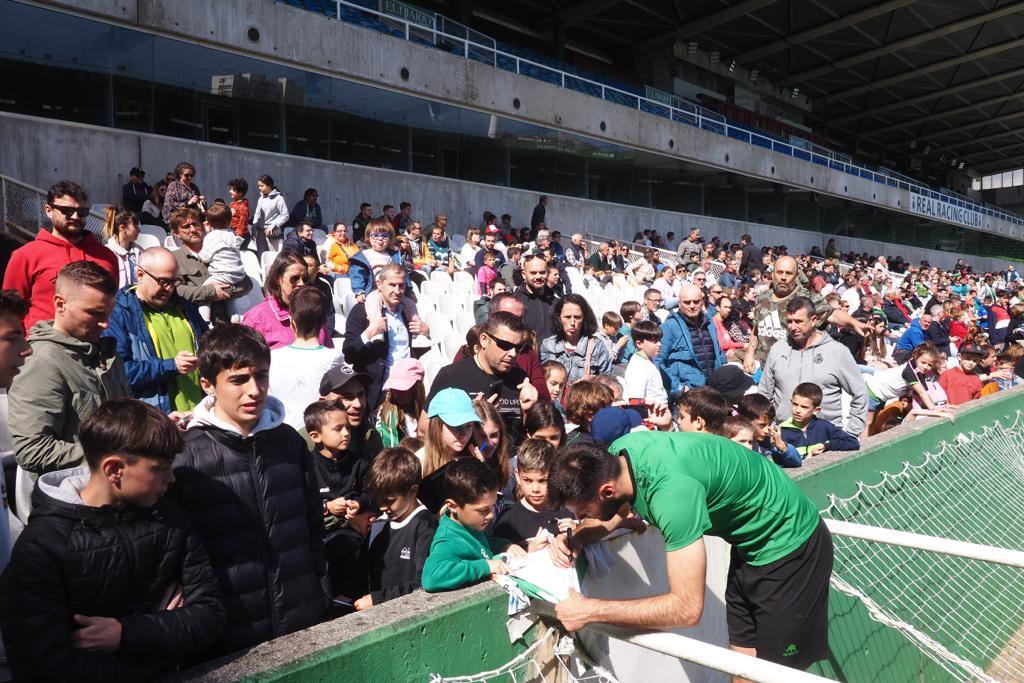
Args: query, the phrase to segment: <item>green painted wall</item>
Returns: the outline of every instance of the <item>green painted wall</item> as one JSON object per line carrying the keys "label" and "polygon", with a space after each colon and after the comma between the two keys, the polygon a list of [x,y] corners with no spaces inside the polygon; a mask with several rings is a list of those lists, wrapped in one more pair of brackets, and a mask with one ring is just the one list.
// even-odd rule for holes
{"label": "green painted wall", "polygon": [[[282,668],[271,670],[244,680],[289,683],[336,683],[340,681],[361,681],[381,683],[427,682],[431,673],[440,673],[446,676],[466,675],[496,668],[513,658],[527,647],[521,641],[511,645],[505,626],[508,596],[496,588],[473,596],[461,603],[425,617],[416,617],[380,628],[304,659],[297,660]],[[523,636],[526,643],[533,643],[535,628]]]}

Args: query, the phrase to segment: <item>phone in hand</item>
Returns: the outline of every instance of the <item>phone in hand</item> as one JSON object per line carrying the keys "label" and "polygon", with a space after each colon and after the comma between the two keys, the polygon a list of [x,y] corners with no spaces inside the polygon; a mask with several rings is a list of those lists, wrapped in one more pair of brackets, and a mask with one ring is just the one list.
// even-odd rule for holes
{"label": "phone in hand", "polygon": [[627,400],[627,407],[634,410],[640,414],[641,418],[646,419],[649,415],[649,409],[645,400],[641,398],[635,398]]}

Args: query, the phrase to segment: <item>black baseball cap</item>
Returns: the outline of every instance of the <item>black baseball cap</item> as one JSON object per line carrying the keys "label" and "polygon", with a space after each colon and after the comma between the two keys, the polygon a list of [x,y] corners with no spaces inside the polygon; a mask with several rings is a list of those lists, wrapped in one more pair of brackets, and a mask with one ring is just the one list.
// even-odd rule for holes
{"label": "black baseball cap", "polygon": [[365,389],[372,381],[369,375],[360,372],[356,372],[352,366],[347,364],[343,364],[327,371],[322,378],[319,389],[321,397],[331,393],[339,391],[352,381],[359,380]]}
{"label": "black baseball cap", "polygon": [[707,381],[705,386],[717,390],[729,403],[733,403],[741,397],[754,384],[751,378],[742,371],[738,366],[727,364],[717,369]]}

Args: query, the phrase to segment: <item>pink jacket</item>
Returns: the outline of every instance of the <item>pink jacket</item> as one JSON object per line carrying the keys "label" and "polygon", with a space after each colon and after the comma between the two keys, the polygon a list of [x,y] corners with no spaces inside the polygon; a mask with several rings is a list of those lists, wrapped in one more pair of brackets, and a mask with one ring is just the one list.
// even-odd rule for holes
{"label": "pink jacket", "polygon": [[719,343],[719,346],[723,353],[731,349],[738,349],[746,347],[745,343],[733,341],[721,320],[717,316],[713,316],[712,319],[715,326]]}
{"label": "pink jacket", "polygon": [[[262,334],[271,350],[289,345],[295,341],[295,335],[290,326],[290,315],[288,311],[281,308],[273,296],[267,296],[263,302],[248,311],[244,316],[242,322],[246,325],[254,328]],[[319,339],[322,345],[329,348],[333,348],[333,342],[329,331],[325,328],[320,331]]]}

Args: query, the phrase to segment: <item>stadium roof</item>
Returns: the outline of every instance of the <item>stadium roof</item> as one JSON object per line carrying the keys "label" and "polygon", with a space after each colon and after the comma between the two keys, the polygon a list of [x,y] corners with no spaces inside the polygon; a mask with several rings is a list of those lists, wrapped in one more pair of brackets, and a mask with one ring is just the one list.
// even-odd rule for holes
{"label": "stadium roof", "polygon": [[650,56],[670,54],[674,43],[696,43],[702,51],[720,53],[720,63],[737,65],[812,99],[811,122],[833,137],[919,159],[928,164],[955,159],[982,173],[1021,165],[1024,160],[1024,0],[519,0],[515,2],[475,0],[473,6],[541,32],[557,22],[565,24],[565,37],[598,53],[641,64]]}

